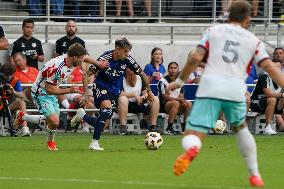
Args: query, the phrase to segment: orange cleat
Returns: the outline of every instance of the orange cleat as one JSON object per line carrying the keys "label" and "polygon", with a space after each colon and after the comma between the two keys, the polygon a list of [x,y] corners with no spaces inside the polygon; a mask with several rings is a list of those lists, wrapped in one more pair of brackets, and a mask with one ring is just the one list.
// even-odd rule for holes
{"label": "orange cleat", "polygon": [[264,186],[264,182],[263,181],[260,177],[256,176],[251,176],[249,179],[250,183],[252,187],[263,187]]}
{"label": "orange cleat", "polygon": [[55,141],[49,141],[47,142],[48,148],[50,151],[57,151],[58,149]]}
{"label": "orange cleat", "polygon": [[193,147],[189,149],[184,153],[177,158],[174,164],[174,166],[173,170],[175,175],[178,176],[182,175],[185,172],[192,161],[197,155],[199,152],[199,148],[197,147]]}

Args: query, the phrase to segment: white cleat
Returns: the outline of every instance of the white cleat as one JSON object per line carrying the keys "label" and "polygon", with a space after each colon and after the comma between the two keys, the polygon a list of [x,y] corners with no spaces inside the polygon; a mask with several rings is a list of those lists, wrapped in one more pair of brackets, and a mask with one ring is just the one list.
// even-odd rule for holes
{"label": "white cleat", "polygon": [[25,137],[25,136],[30,137],[31,135],[28,127],[27,126],[23,126],[25,127],[22,127],[20,134],[20,136]]}
{"label": "white cleat", "polygon": [[89,149],[91,150],[98,151],[102,151],[105,149],[103,148],[102,148],[98,145],[100,144],[96,144],[92,142],[91,144],[90,142]]}
{"label": "white cleat", "polygon": [[272,129],[271,125],[267,125],[264,130],[264,134],[269,135],[275,135],[278,133]]}
{"label": "white cleat", "polygon": [[75,127],[79,125],[82,121],[85,114],[86,114],[83,108],[79,108],[77,111],[76,115],[72,118],[70,125],[70,126],[74,128]]}

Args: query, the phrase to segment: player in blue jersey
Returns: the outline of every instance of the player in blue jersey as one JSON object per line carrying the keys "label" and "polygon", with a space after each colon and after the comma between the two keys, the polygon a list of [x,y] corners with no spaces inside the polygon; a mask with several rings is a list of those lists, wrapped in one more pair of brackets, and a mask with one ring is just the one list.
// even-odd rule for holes
{"label": "player in blue jersey", "polygon": [[[115,108],[120,94],[122,90],[123,80],[127,68],[133,71],[136,75],[140,75],[147,89],[150,89],[147,77],[144,73],[141,68],[133,58],[129,54],[130,49],[131,51],[132,46],[130,42],[125,38],[115,40],[115,49],[110,51],[106,52],[98,58],[98,60],[107,61],[109,62],[109,67],[105,69],[97,69],[97,76],[94,82],[93,93],[95,101],[95,106],[100,108],[100,115],[97,117],[92,117],[86,114],[82,108],[78,109],[77,113],[71,121],[71,127],[76,125],[83,120],[90,124],[95,128],[92,141],[89,147],[92,150],[105,150],[99,146],[99,140],[105,124],[106,120],[110,119],[113,113],[113,109]],[[149,91],[148,96],[148,100],[153,100],[153,94]]]}

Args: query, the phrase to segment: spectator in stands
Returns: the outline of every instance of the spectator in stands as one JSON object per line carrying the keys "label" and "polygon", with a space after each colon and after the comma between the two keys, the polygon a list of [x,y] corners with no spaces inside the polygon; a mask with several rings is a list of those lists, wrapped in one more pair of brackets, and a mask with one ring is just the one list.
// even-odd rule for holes
{"label": "spectator in stands", "polygon": [[[44,14],[43,6],[47,5],[45,0],[29,0],[28,3],[28,4],[30,11],[30,15],[33,16],[43,16]],[[61,16],[63,15],[64,7],[64,0],[50,0],[51,14],[57,16]]]}
{"label": "spectator in stands", "polygon": [[[0,67],[0,83],[2,86],[6,84],[8,84],[13,88],[13,92],[16,93],[21,93],[22,91],[21,83],[17,77],[13,76],[16,70],[16,68],[14,64],[6,63]],[[25,112],[26,110],[26,105],[24,101],[12,98],[12,99],[9,103],[9,109],[13,112],[17,111],[18,110]],[[27,122],[25,121],[17,128],[21,129],[21,131],[20,135],[23,136],[31,136],[29,130],[29,129],[27,126]]]}
{"label": "spectator in stands", "polygon": [[198,84],[200,80],[201,76],[203,73],[204,67],[200,66],[198,66],[195,71],[191,73],[188,79],[187,83],[192,84]]}
{"label": "spectator in stands", "polygon": [[28,66],[34,67],[34,68],[38,69],[38,61],[43,63],[44,59],[44,55],[41,42],[37,39],[32,36],[33,34],[34,28],[34,24],[33,20],[29,19],[25,19],[23,22],[22,26],[23,36],[16,40],[12,45],[12,47],[10,51],[10,59],[11,63],[14,63],[13,56],[16,52],[21,52],[26,55],[27,59]]}
{"label": "spectator in stands", "polygon": [[[283,114],[284,102],[284,94],[282,91],[281,93],[281,88],[276,84],[266,72],[265,72],[260,75],[255,88],[251,97],[251,102],[250,107],[252,111],[261,113],[265,113],[266,125],[265,129],[264,134],[271,135],[275,135],[276,133],[277,132],[272,129],[271,124],[273,117],[274,114]],[[278,68],[281,69],[281,64],[279,60],[275,59],[273,59],[273,61]]]}
{"label": "spectator in stands", "polygon": [[120,131],[121,134],[128,134],[127,128],[126,123],[127,125],[127,113],[138,113],[149,114],[150,112],[150,121],[151,127],[150,125],[149,131],[153,131],[156,129],[157,119],[159,111],[159,100],[157,96],[155,96],[153,101],[150,101],[147,99],[148,95],[147,91],[143,85],[142,81],[140,76],[136,75],[134,72],[129,69],[126,70],[126,75],[123,80],[123,92],[120,94],[118,102],[118,112],[121,126]]}
{"label": "spectator in stands", "polygon": [[230,7],[233,0],[222,0],[221,3],[221,15],[219,16],[226,18],[228,17],[229,13],[228,14],[229,8]]}
{"label": "spectator in stands", "polygon": [[[121,12],[122,4],[123,0],[115,0],[116,10],[116,17],[120,17],[121,16]],[[128,15],[131,17],[135,16],[134,15],[133,4],[133,0],[127,0],[128,11]],[[126,22],[125,20],[117,19],[116,18],[115,22]]]}
{"label": "spectator in stands", "polygon": [[[256,70],[256,68],[254,64],[252,64],[251,67],[250,71],[248,75],[248,77],[246,81],[246,84],[256,84],[258,80],[258,76]],[[253,91],[254,87],[248,87],[248,90],[246,90],[250,93]]]}
{"label": "spectator in stands", "polygon": [[6,37],[5,38],[5,33],[1,25],[0,27],[0,50],[7,50],[9,47],[9,43]]}
{"label": "spectator in stands", "polygon": [[281,61],[282,65],[283,68],[284,60],[284,49],[282,47],[278,47],[277,49],[276,47],[273,53],[273,58],[278,59]]}
{"label": "spectator in stands", "polygon": [[[277,60],[281,61],[282,67],[281,69],[284,74],[284,49],[282,47],[278,47],[277,49],[276,47],[273,53],[273,58],[275,59],[279,59]],[[276,114],[275,117],[276,123],[279,128],[280,131],[283,131],[284,129],[284,121],[282,115]]]}
{"label": "spectator in stands", "polygon": [[35,82],[38,72],[38,71],[36,68],[28,66],[26,57],[22,52],[18,52],[13,55],[13,60],[16,66],[16,71],[14,75],[14,76],[18,78],[21,83],[26,84],[31,84]]}
{"label": "spectator in stands", "polygon": [[53,55],[53,57],[56,57],[63,54],[66,54],[70,46],[75,43],[79,43],[80,44],[84,47],[85,47],[85,42],[80,38],[76,36],[77,29],[76,22],[73,20],[71,19],[67,21],[65,28],[66,32],[66,36],[63,37],[57,40],[55,46],[55,51]]}
{"label": "spectator in stands", "polygon": [[[72,16],[77,17],[81,16],[80,15],[80,0],[65,0],[66,5],[66,9],[68,9],[68,11],[72,11]],[[75,18],[73,19],[78,21],[78,18]]]}
{"label": "spectator in stands", "polygon": [[145,66],[144,71],[146,75],[147,75],[149,79],[149,83],[152,84],[157,84],[161,78],[165,75],[166,71],[165,68],[163,64],[163,53],[161,48],[157,47],[156,47],[152,49],[151,54],[151,62]]}
{"label": "spectator in stands", "polygon": [[252,17],[256,17],[258,14],[259,4],[259,0],[251,0],[252,8]]}
{"label": "spectator in stands", "polygon": [[[184,116],[184,123],[186,119],[190,109],[191,109],[192,103],[184,99],[183,90],[185,88],[179,88],[169,93],[166,93],[166,88],[170,83],[175,81],[178,76],[179,72],[179,67],[178,63],[174,62],[170,62],[168,65],[168,75],[163,78],[159,81],[158,85],[160,104],[160,112],[169,114],[168,121],[168,125],[166,131],[173,134],[177,134],[176,133],[173,128],[173,123],[175,119],[178,114],[183,114]],[[185,128],[183,123],[182,126],[182,130],[183,132]]]}

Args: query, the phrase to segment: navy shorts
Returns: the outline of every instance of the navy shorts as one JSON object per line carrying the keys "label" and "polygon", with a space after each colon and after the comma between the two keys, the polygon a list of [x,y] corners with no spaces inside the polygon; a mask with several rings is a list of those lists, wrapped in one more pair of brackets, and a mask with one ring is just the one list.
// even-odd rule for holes
{"label": "navy shorts", "polygon": [[114,109],[117,108],[117,104],[119,96],[112,93],[108,93],[110,92],[106,89],[97,85],[93,85],[93,89],[94,105],[98,108],[100,108],[100,104],[105,100],[110,100],[112,105],[113,110]]}

